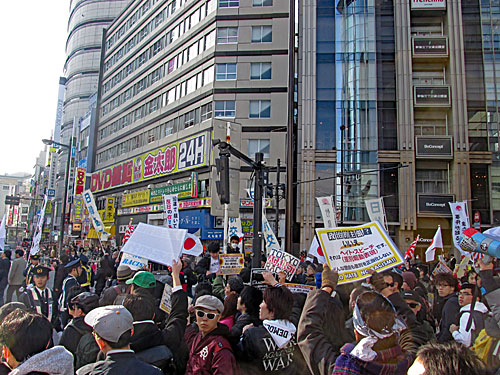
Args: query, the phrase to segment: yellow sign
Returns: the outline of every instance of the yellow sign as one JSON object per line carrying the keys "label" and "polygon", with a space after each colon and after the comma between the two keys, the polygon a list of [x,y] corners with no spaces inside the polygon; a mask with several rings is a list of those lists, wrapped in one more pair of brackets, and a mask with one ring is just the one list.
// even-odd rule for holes
{"label": "yellow sign", "polygon": [[115,198],[113,197],[109,197],[107,198],[106,199],[106,204],[105,217],[103,218],[103,222],[106,223],[114,223],[115,219]]}
{"label": "yellow sign", "polygon": [[83,217],[83,201],[81,198],[77,197],[75,197],[74,200],[75,209],[74,210],[74,215],[75,221],[81,221]]}
{"label": "yellow sign", "polygon": [[135,206],[144,205],[149,203],[150,195],[150,189],[131,193],[125,194],[122,197],[122,207],[130,207]]}

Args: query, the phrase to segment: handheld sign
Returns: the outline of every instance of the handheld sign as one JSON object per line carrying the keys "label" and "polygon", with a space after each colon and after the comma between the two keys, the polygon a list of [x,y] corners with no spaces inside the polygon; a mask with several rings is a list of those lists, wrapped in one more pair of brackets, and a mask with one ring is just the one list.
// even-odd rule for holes
{"label": "handheld sign", "polygon": [[301,260],[297,258],[290,254],[275,248],[272,248],[269,253],[267,259],[265,266],[265,269],[269,271],[269,272],[278,273],[281,271],[285,273],[287,280],[291,280]]}
{"label": "handheld sign", "polygon": [[244,267],[244,261],[243,254],[219,254],[219,270],[222,275],[230,275],[239,274]]}
{"label": "handheld sign", "polygon": [[168,314],[170,314],[170,313],[172,309],[171,302],[172,288],[169,284],[165,284],[160,304],[160,309]]}
{"label": "handheld sign", "polygon": [[133,271],[147,268],[148,264],[148,260],[144,258],[138,256],[125,253],[124,252],[120,263],[121,264],[128,266]]}
{"label": "handheld sign", "polygon": [[316,229],[317,235],[325,254],[328,265],[332,270],[336,270],[339,274],[339,279],[338,284],[350,283],[368,278],[370,275],[367,269],[373,269],[379,272],[393,268],[404,263],[399,251],[386,232],[378,222],[371,222],[360,226],[325,229]]}
{"label": "handheld sign", "polygon": [[169,266],[171,266],[173,259],[178,259],[183,249],[184,241],[187,233],[187,229],[175,229],[139,223],[137,227],[132,234],[129,239],[123,247],[122,252],[144,258],[150,261]]}
{"label": "handheld sign", "polygon": [[286,283],[285,285],[293,294],[302,293],[306,294],[315,289],[316,287],[311,285],[299,284]]}

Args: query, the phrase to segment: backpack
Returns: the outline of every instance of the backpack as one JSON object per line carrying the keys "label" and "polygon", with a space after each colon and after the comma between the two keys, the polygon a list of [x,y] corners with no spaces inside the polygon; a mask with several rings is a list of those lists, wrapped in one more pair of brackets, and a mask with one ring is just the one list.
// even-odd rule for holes
{"label": "backpack", "polygon": [[465,313],[470,313],[467,325],[466,326],[466,331],[470,330],[473,322],[474,322],[474,328],[471,332],[471,346],[475,341],[479,334],[485,327],[485,314],[479,311],[474,310],[470,311],[461,311],[458,320],[460,321],[461,316]]}
{"label": "backpack", "polygon": [[485,329],[482,329],[479,333],[471,349],[481,360],[488,368],[498,368],[500,365],[500,339],[488,335]]}
{"label": "backpack", "polygon": [[127,295],[128,286],[124,286],[126,287],[124,289],[123,286],[116,285],[112,287],[117,293],[118,294],[115,298],[113,305],[123,305],[124,300]]}
{"label": "backpack", "polygon": [[72,324],[69,325],[82,335],[78,343],[77,348],[74,354],[75,360],[75,370],[87,364],[94,363],[100,350],[96,342],[94,337],[91,332],[85,331],[79,328]]}

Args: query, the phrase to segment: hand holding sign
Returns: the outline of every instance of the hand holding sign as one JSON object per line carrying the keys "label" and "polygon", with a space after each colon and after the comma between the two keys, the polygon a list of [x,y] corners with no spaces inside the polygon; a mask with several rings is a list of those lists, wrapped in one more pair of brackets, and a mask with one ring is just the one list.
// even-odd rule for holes
{"label": "hand holding sign", "polygon": [[264,279],[264,283],[268,285],[273,286],[277,284],[277,282],[275,278],[271,272],[263,272],[262,275]]}

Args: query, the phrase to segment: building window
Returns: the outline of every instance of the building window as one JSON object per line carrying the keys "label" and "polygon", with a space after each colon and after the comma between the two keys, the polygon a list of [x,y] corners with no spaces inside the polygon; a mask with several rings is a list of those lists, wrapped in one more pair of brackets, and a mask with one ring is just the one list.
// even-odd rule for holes
{"label": "building window", "polygon": [[229,64],[216,64],[216,80],[236,80],[236,76],[237,68],[235,63],[231,63]]}
{"label": "building window", "polygon": [[235,101],[215,101],[215,117],[218,118],[222,117],[225,118],[234,118],[235,116]]}
{"label": "building window", "polygon": [[254,101],[250,101],[249,112],[249,117],[252,118],[270,118],[270,113],[271,101],[269,100],[256,100]]}
{"label": "building window", "polygon": [[264,158],[269,158],[270,156],[270,140],[268,139],[252,139],[248,141],[248,153],[251,158],[255,158],[255,154],[259,152],[261,152],[264,154]]}
{"label": "building window", "polygon": [[272,26],[253,26],[252,29],[252,42],[257,43],[273,42],[272,41]]}
{"label": "building window", "polygon": [[254,7],[271,6],[273,5],[273,0],[253,0],[252,6],[253,5]]}
{"label": "building window", "polygon": [[444,194],[448,193],[448,171],[443,169],[416,169],[416,183],[417,193],[434,194]]}
{"label": "building window", "polygon": [[253,80],[267,80],[271,79],[271,63],[251,63],[250,75],[250,79]]}
{"label": "building window", "polygon": [[219,6],[220,8],[233,7],[239,7],[239,0],[219,0]]}
{"label": "building window", "polygon": [[211,118],[212,118],[212,103],[208,103],[208,104],[202,106],[201,109],[201,120],[202,122]]}
{"label": "building window", "polygon": [[234,44],[238,42],[238,28],[236,27],[224,27],[222,28],[217,28],[217,44]]}

